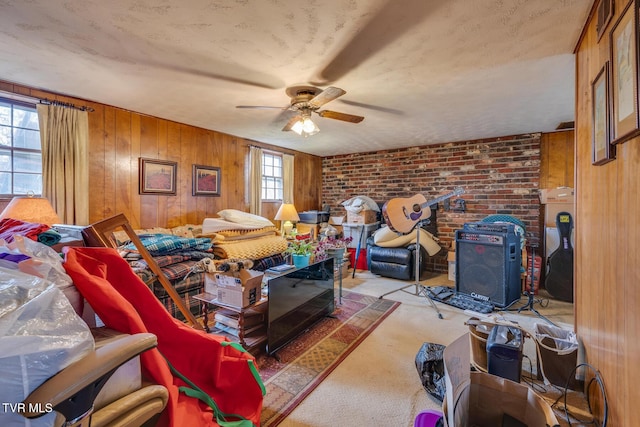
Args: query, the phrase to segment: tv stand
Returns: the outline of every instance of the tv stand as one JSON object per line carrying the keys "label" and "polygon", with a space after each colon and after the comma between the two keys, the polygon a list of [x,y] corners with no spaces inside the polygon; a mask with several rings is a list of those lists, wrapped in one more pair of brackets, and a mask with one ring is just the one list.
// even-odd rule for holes
{"label": "tv stand", "polygon": [[267,354],[273,355],[301,333],[306,330],[323,317],[331,315],[335,308],[334,281],[334,258],[329,258],[269,279],[267,283],[268,289],[267,339],[266,348]]}
{"label": "tv stand", "polygon": [[[244,308],[232,307],[219,302],[215,296],[207,293],[198,294],[193,297],[203,303],[204,327],[209,332],[229,337],[233,341],[238,342],[249,352],[256,354],[265,349],[268,354],[277,358],[275,353],[323,317],[332,315],[335,308],[334,283],[334,259],[330,258],[307,266],[267,277],[268,296],[262,299],[254,305]],[[238,333],[233,335],[215,327],[209,328],[210,316],[220,309],[232,310],[238,314]],[[267,305],[265,320],[259,327],[255,326],[250,330],[243,327],[244,317],[249,310],[262,308]]]}

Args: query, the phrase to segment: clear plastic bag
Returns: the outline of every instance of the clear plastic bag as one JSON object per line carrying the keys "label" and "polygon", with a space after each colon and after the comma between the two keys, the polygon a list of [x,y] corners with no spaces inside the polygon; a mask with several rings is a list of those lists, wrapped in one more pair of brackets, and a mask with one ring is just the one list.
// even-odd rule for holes
{"label": "clear plastic bag", "polygon": [[60,289],[50,281],[18,271],[0,267],[0,403],[0,425],[4,427],[25,426],[52,426],[56,415],[50,412],[51,408],[43,405],[44,416],[33,420],[27,420],[17,413],[17,404],[50,377],[79,359],[94,349],[94,341],[88,326],[82,321]]}
{"label": "clear plastic bag", "polygon": [[[7,252],[13,254],[26,255],[29,259],[16,263],[15,267],[22,272],[40,277],[52,282],[62,291],[78,314],[82,316],[83,299],[62,265],[63,261],[59,254],[51,247],[16,234],[12,243],[7,243],[3,240],[0,240],[0,252]],[[3,266],[7,266],[6,262]]]}

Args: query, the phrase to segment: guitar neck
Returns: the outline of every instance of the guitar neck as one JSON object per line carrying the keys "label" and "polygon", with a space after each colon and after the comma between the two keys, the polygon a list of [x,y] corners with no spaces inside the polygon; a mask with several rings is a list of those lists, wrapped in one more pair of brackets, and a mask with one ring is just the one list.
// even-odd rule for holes
{"label": "guitar neck", "polygon": [[428,201],[420,205],[421,210],[431,206],[436,204],[453,196],[457,193],[456,192],[452,192],[435,198]]}

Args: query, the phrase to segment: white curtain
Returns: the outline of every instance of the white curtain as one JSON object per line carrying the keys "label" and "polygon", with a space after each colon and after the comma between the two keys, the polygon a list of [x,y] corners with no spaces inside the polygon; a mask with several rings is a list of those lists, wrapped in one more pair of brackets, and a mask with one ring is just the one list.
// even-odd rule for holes
{"label": "white curtain", "polygon": [[283,154],[283,203],[288,203],[295,204],[294,199],[294,156],[289,154]]}
{"label": "white curtain", "polygon": [[42,164],[43,196],[49,200],[64,224],[89,225],[89,192],[88,159],[88,113],[74,108],[52,105],[37,104],[37,109],[39,121],[42,150]]}
{"label": "white curtain", "polygon": [[262,206],[262,157],[263,151],[260,147],[250,146],[250,161],[251,165],[250,180],[250,213],[261,216]]}

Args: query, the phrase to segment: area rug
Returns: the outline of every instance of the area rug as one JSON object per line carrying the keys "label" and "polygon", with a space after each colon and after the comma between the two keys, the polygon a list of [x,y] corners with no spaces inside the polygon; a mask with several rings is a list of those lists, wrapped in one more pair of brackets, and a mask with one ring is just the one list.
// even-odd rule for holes
{"label": "area rug", "polygon": [[258,356],[257,363],[266,388],[261,419],[261,427],[272,427],[277,425],[325,378],[390,314],[398,307],[400,303],[343,290],[342,304],[337,304],[332,317],[325,317],[276,353],[277,358],[263,354]]}

